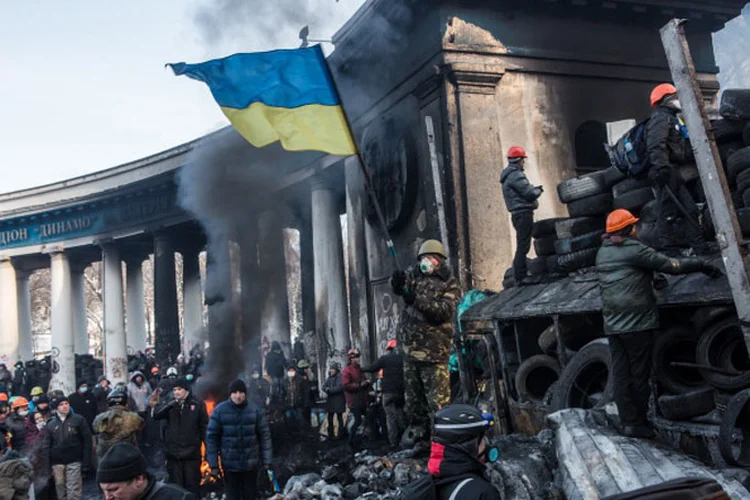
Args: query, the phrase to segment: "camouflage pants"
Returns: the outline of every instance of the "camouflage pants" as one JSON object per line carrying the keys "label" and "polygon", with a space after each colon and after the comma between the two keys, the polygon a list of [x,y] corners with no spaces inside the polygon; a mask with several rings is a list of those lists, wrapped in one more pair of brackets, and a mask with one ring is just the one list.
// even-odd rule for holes
{"label": "camouflage pants", "polygon": [[431,420],[435,413],[449,402],[450,390],[449,376],[447,368],[444,364],[435,364],[406,360],[404,364],[405,402],[406,419],[410,425],[422,425],[427,429],[431,429]]}
{"label": "camouflage pants", "polygon": [[67,464],[52,465],[52,474],[54,479],[56,494],[58,500],[80,500],[82,497],[82,464],[78,462]]}

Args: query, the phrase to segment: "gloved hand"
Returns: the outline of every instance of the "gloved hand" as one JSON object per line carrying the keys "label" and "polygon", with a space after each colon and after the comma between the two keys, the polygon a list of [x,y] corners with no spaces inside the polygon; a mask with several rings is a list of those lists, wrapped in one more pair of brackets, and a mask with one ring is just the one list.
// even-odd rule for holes
{"label": "gloved hand", "polygon": [[405,271],[398,270],[393,273],[391,279],[391,285],[394,293],[400,295],[403,293],[404,286],[406,285],[406,275]]}
{"label": "gloved hand", "polygon": [[658,185],[662,187],[668,185],[671,177],[670,173],[668,168],[663,167],[656,172],[654,178],[654,182]]}
{"label": "gloved hand", "polygon": [[716,279],[724,275],[722,269],[715,265],[707,262],[705,262],[702,267],[701,271],[710,278]]}
{"label": "gloved hand", "polygon": [[402,292],[402,294],[405,302],[410,305],[414,303],[416,299],[416,295],[414,291],[410,290],[406,290],[408,291]]}
{"label": "gloved hand", "polygon": [[218,479],[220,476],[220,470],[217,468],[212,468],[210,472],[210,476],[215,479]]}

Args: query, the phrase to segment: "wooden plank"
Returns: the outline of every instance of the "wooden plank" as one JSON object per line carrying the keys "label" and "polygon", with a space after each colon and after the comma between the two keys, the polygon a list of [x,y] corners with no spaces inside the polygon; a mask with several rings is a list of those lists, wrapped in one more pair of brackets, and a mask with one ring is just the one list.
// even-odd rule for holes
{"label": "wooden plank", "polygon": [[750,352],[750,269],[745,258],[745,253],[741,247],[741,231],[731,198],[729,186],[723,170],[718,150],[703,102],[702,94],[698,85],[695,69],[684,32],[684,20],[673,19],[660,30],[662,41],[674,82],[678,92],[700,176],[716,231],[716,239],[720,247],[723,261],[742,329],[747,350]]}

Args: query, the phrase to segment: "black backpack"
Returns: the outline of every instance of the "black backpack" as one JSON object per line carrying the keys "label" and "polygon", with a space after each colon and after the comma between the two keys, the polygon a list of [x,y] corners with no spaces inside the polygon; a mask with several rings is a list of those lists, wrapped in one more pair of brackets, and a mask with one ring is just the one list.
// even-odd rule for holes
{"label": "black backpack", "polygon": [[464,481],[465,479],[479,479],[479,475],[466,473],[462,475],[454,476],[447,478],[435,479],[429,474],[422,477],[417,480],[413,481],[402,489],[400,494],[397,500],[439,500],[437,488],[444,485],[455,483],[454,487],[450,492],[455,495],[462,488],[471,481]]}
{"label": "black backpack", "polygon": [[648,119],[637,124],[622,136],[613,146],[605,145],[611,164],[629,177],[637,177],[646,173],[651,166],[647,148],[646,137],[646,128]]}

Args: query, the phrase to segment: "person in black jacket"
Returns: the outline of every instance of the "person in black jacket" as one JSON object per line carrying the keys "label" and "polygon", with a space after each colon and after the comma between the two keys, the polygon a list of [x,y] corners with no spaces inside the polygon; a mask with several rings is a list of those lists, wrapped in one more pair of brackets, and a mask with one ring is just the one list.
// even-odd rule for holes
{"label": "person in black jacket", "polygon": [[167,471],[171,482],[179,485],[198,496],[200,484],[201,445],[205,440],[205,436],[208,423],[208,414],[204,403],[193,396],[189,391],[189,383],[183,378],[178,378],[173,385],[173,399],[153,410],[153,418],[157,420],[163,420],[167,422],[164,438]]}
{"label": "person in black jacket", "polygon": [[[343,414],[346,410],[346,403],[340,370],[340,365],[334,361],[329,368],[329,373],[322,390],[327,394],[326,408],[328,414],[327,418],[328,424],[328,439],[341,438],[347,433],[343,421]],[[334,436],[334,416],[337,420],[338,424],[338,436]]]}
{"label": "person in black jacket", "polygon": [[[685,125],[680,114],[681,107],[676,88],[670,84],[661,84],[651,92],[651,104],[653,110],[646,126],[646,142],[650,167],[648,175],[656,190],[657,216],[657,227],[659,234],[659,248],[664,249],[671,247],[693,247],[701,252],[704,247],[703,233],[688,219],[699,220],[699,210],[694,199],[681,179],[676,167],[693,162],[693,153]],[[673,199],[673,194],[688,214],[683,213]]]}
{"label": "person in black jacket", "polygon": [[404,356],[397,348],[397,339],[391,339],[386,346],[386,354],[382,356],[371,367],[363,368],[364,372],[376,372],[382,369],[383,373],[381,385],[383,408],[385,412],[389,443],[393,446],[398,446],[402,432],[406,429],[405,417],[403,412],[404,402]]}
{"label": "person in black jacket", "polygon": [[107,398],[111,390],[110,383],[106,377],[107,376],[102,375],[97,379],[97,384],[92,391],[97,407],[97,414],[105,412],[108,410]]}
{"label": "person in black jacket", "polygon": [[93,394],[89,391],[87,382],[82,382],[75,393],[70,394],[68,397],[70,404],[75,413],[84,417],[90,428],[92,428],[93,422],[99,411],[96,399]]}
{"label": "person in black jacket", "polygon": [[75,499],[82,498],[82,475],[91,465],[91,434],[89,426],[81,415],[72,414],[68,398],[62,397],[57,399],[52,403],[57,412],[47,423],[42,445],[43,460],[51,466],[58,500]]}
{"label": "person in black jacket", "polygon": [[293,431],[298,432],[305,432],[310,422],[307,416],[306,408],[310,407],[309,396],[309,387],[307,381],[298,374],[298,369],[294,366],[289,366],[287,373],[287,377],[284,382],[285,407],[285,421],[288,428]]}
{"label": "person in black jacket", "polygon": [[434,419],[434,430],[428,467],[429,472],[433,478],[438,499],[455,498],[465,500],[498,500],[502,498],[498,490],[484,477],[485,461],[497,459],[497,449],[491,449],[485,437],[485,433],[490,424],[476,407],[463,404],[454,404],[445,407],[438,411]]}
{"label": "person in black jacket", "polygon": [[265,409],[267,405],[271,387],[269,382],[261,376],[260,369],[257,365],[253,365],[251,371],[251,379],[248,385],[248,398],[257,405],[262,408]]}
{"label": "person in black jacket", "polygon": [[272,465],[272,446],[270,429],[264,411],[253,403],[247,400],[247,389],[245,383],[238,379],[229,384],[230,399],[216,406],[210,417],[206,437],[206,457],[214,477],[219,477],[219,456],[223,469],[227,500],[254,500],[256,495],[257,475],[260,466],[267,470]]}
{"label": "person in black jacket", "polygon": [[23,361],[18,361],[14,366],[13,389],[13,394],[17,396],[30,397],[28,392],[30,388],[29,378],[25,369]]}
{"label": "person in black jacket", "polygon": [[99,463],[97,470],[97,482],[103,493],[106,500],[196,500],[200,497],[176,485],[154,480],[154,476],[148,473],[146,459],[135,446],[125,443],[118,443],[108,450]]}
{"label": "person in black jacket", "polygon": [[518,146],[514,146],[509,149],[508,156],[508,166],[502,171],[500,179],[503,195],[507,210],[511,215],[511,221],[516,233],[516,251],[513,262],[514,281],[519,284],[526,278],[527,270],[526,258],[531,246],[533,223],[533,211],[539,206],[538,199],[543,193],[543,187],[531,185],[524,173],[524,166],[527,156],[525,150]]}
{"label": "person in black jacket", "polygon": [[283,400],[282,386],[284,377],[284,372],[287,366],[287,361],[278,341],[273,341],[270,350],[266,356],[265,363],[265,370],[272,379],[271,394],[272,400],[278,402]]}

